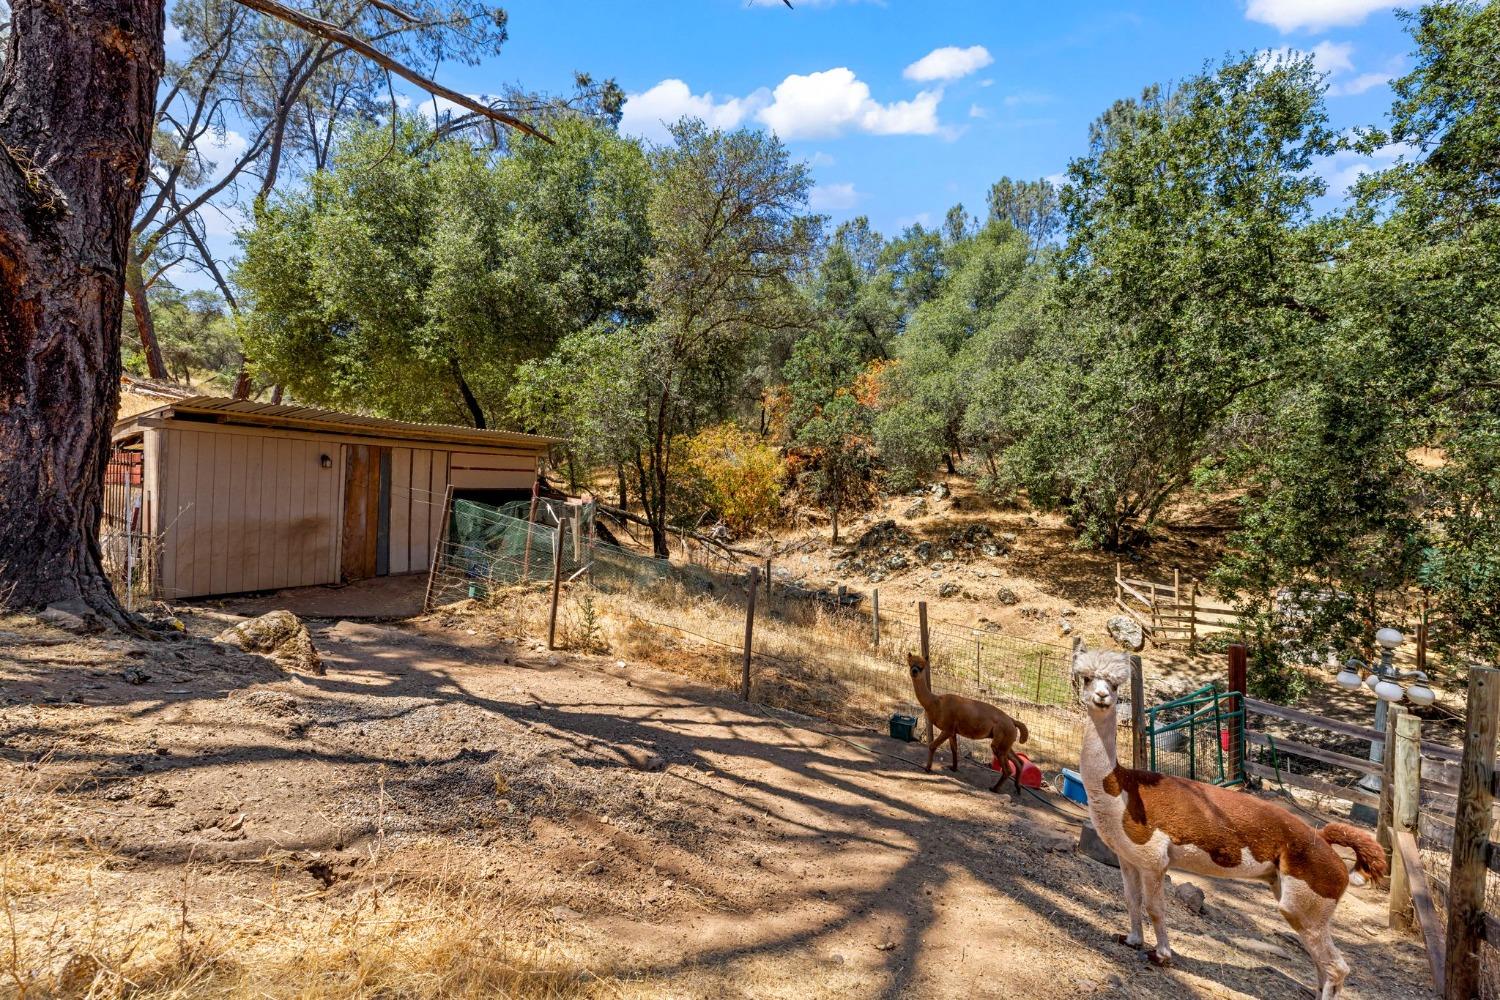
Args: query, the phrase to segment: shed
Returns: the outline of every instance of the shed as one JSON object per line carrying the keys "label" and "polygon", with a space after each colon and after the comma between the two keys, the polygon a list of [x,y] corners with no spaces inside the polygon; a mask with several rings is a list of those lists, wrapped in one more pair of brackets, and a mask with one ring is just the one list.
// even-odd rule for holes
{"label": "shed", "polygon": [[444,504],[451,497],[496,504],[531,497],[542,457],[559,439],[527,434],[375,418],[311,407],[194,396],[123,418],[115,427],[104,523],[127,528],[130,560],[147,568],[152,593],[170,599],[327,584],[426,570],[443,530]]}

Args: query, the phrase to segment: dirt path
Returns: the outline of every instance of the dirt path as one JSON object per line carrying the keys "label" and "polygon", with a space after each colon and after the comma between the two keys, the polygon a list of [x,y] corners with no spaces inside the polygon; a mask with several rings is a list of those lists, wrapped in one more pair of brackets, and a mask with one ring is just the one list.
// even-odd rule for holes
{"label": "dirt path", "polygon": [[[214,867],[195,905],[257,893],[269,857],[300,870],[302,906],[335,901],[363,869],[457,872],[477,892],[513,896],[552,918],[614,995],[944,997],[1298,997],[1313,971],[1260,885],[1206,884],[1208,907],[1201,916],[1171,903],[1177,969],[1156,970],[1111,938],[1125,926],[1117,871],[1071,852],[1077,823],[1030,799],[1014,804],[973,786],[988,774],[967,761],[961,778],[921,773],[917,749],[878,736],[762,713],[674,675],[609,659],[549,655],[530,645],[498,647],[478,635],[420,635],[378,626],[343,623],[316,631],[328,675],[284,680],[236,653],[145,660],[149,682],[132,686],[119,679],[120,653],[80,644],[72,665],[43,667],[22,649],[0,652],[0,737],[9,762],[51,757],[42,769],[71,783],[66,797],[81,834],[130,862],[118,886],[140,898],[170,895],[186,862]],[[1352,889],[1341,907],[1335,935],[1354,968],[1347,997],[1428,996],[1421,946],[1384,929],[1384,894]]]}

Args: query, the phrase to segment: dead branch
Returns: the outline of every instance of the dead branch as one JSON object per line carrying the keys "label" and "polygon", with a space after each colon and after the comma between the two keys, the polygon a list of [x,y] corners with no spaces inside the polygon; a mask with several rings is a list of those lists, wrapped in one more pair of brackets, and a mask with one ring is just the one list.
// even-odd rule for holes
{"label": "dead branch", "polygon": [[237,0],[241,5],[343,46],[369,59],[377,65],[403,78],[436,96],[442,97],[460,106],[542,140],[551,143],[551,139],[522,120],[501,110],[491,107],[433,81],[376,49],[364,41],[331,23],[293,9],[273,0]]}
{"label": "dead branch", "polygon": [[[679,529],[683,535],[701,543],[715,547],[727,553],[759,559],[761,555],[756,552],[731,546],[721,541],[692,531]],[[650,528],[652,524],[643,517],[609,506],[599,504],[597,510],[619,521],[626,521]]]}

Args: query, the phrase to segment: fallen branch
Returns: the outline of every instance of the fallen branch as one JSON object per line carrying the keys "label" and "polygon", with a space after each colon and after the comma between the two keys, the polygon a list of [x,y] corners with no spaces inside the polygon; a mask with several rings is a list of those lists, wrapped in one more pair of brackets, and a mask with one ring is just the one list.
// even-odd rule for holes
{"label": "fallen branch", "polygon": [[[678,529],[682,535],[704,544],[713,546],[727,553],[758,559],[762,558],[760,553],[731,546],[714,538],[684,529]],[[597,510],[617,520],[631,522],[648,528],[652,527],[651,522],[640,516],[620,509],[599,504]]]}
{"label": "fallen branch", "polygon": [[521,119],[443,86],[390,57],[361,39],[331,23],[293,9],[273,0],[237,0],[241,5],[299,28],[314,35],[337,43],[369,59],[380,67],[401,77],[436,96],[442,97],[470,111],[492,119],[549,143],[551,139]]}

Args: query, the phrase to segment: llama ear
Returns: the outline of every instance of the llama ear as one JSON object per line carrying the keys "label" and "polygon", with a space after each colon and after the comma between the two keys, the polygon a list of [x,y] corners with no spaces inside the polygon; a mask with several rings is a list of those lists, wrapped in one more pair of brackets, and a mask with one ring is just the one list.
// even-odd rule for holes
{"label": "llama ear", "polygon": [[912,652],[908,652],[908,663],[909,667],[917,667],[923,664],[921,658],[917,653]]}
{"label": "llama ear", "polygon": [[1082,636],[1077,636],[1073,638],[1072,649],[1072,653],[1075,659],[1083,653],[1087,652],[1087,648],[1084,640]]}

